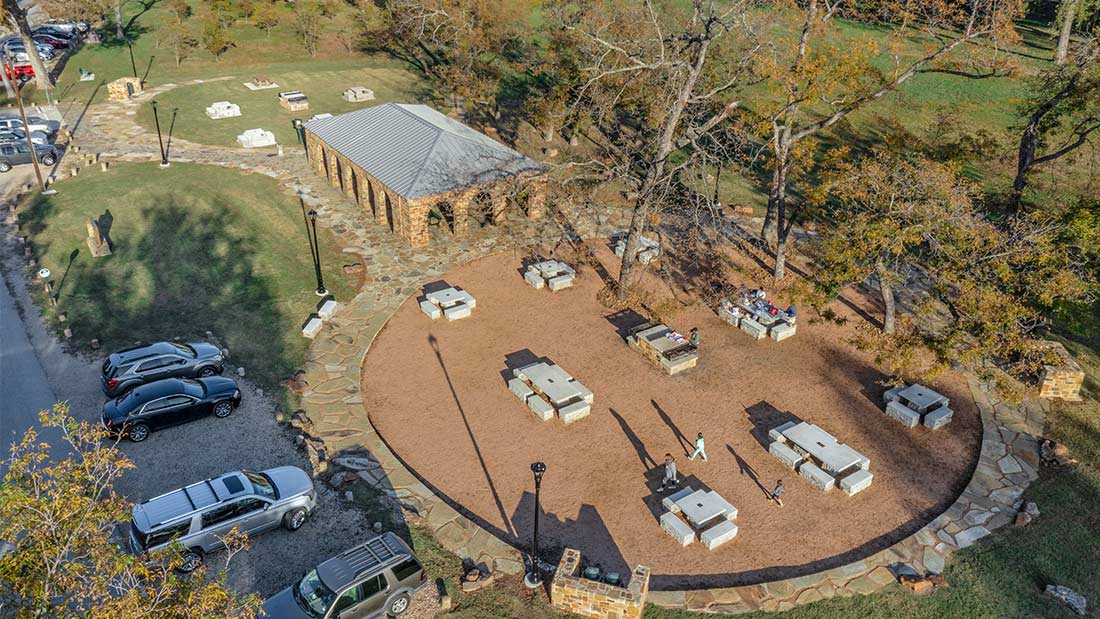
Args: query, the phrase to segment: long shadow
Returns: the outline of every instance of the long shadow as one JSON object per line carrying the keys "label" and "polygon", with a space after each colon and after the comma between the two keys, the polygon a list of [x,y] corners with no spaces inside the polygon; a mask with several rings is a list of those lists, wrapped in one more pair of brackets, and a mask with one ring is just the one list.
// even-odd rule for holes
{"label": "long shadow", "polygon": [[428,335],[428,342],[435,354],[438,362],[443,371],[453,398],[458,408],[468,435],[486,479],[488,486],[503,522],[510,536],[515,536],[515,531],[511,521],[507,515],[483,456],[476,438],[469,424],[468,417],[455,389],[444,361],[443,361],[437,338],[433,335]]}
{"label": "long shadow", "polygon": [[101,216],[96,219],[100,234],[107,244],[109,249],[114,250],[114,245],[110,235],[114,220],[114,216],[108,207]]}
{"label": "long shadow", "polygon": [[[597,565],[605,572],[616,572],[627,578],[631,572],[597,507],[582,502],[574,519],[543,511],[539,512],[540,546],[540,558],[551,564],[557,563],[566,545],[580,551],[584,562],[585,555],[599,558],[595,561],[586,561],[586,565]],[[533,531],[535,504],[533,492],[525,491],[516,505],[511,519],[517,531],[518,546],[528,551],[532,550],[529,545]]]}
{"label": "long shadow", "polygon": [[656,401],[651,399],[651,404],[654,408],[661,419],[672,432],[683,452],[685,456],[690,456],[693,450],[693,442],[686,437],[667,413]]}
{"label": "long shadow", "polygon": [[762,492],[766,496],[771,497],[769,489],[760,481],[757,473],[753,467],[749,464],[735,451],[731,445],[727,443],[726,448],[734,457],[739,467],[740,474],[748,476]]}
{"label": "long shadow", "polygon": [[624,433],[635,450],[643,467],[648,471],[657,467],[658,463],[649,453],[644,443],[637,435],[626,420],[613,408],[609,408],[609,411],[619,424]]}
{"label": "long shadow", "polygon": [[148,76],[151,71],[151,69],[155,56],[151,55],[148,62],[147,67],[144,73],[141,78],[143,83],[147,81]]}
{"label": "long shadow", "polygon": [[96,87],[89,96],[79,116],[78,116],[71,129],[71,133],[75,135],[75,134],[92,103],[93,103],[100,89],[106,84],[106,80],[101,80],[97,83]]}
{"label": "long shadow", "polygon": [[616,329],[616,333],[625,341],[628,336],[639,327],[649,322],[647,318],[631,309],[626,309],[605,316],[605,319]]}
{"label": "long shadow", "polygon": [[53,294],[53,298],[55,301],[59,298],[72,266],[77,257],[79,256],[80,252],[79,247],[70,253],[69,258],[64,273]]}
{"label": "long shadow", "polygon": [[169,158],[171,149],[175,123],[178,115],[178,108],[173,108],[172,115],[167,136],[165,150],[165,159]]}

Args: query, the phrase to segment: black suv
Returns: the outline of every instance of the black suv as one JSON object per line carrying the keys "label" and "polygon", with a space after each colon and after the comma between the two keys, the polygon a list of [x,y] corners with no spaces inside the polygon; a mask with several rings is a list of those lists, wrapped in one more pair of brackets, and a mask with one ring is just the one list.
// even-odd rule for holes
{"label": "black suv", "polygon": [[185,379],[166,379],[140,386],[104,404],[102,419],[104,427],[108,432],[127,436],[131,441],[138,442],[145,440],[151,430],[179,424],[212,414],[219,418],[228,417],[241,402],[242,396],[235,381],[225,377],[214,376],[197,380]]}
{"label": "black suv", "polygon": [[[8,172],[16,165],[32,163],[30,149],[25,142],[7,142],[0,145],[0,173]],[[35,145],[38,160],[42,165],[51,166],[56,163],[58,156],[57,151],[51,144]]]}
{"label": "black suv", "polygon": [[102,365],[101,382],[104,393],[111,398],[125,393],[136,386],[158,380],[175,377],[209,377],[221,373],[224,368],[224,359],[218,347],[204,343],[187,343],[162,342],[149,345],[131,348],[112,353]]}

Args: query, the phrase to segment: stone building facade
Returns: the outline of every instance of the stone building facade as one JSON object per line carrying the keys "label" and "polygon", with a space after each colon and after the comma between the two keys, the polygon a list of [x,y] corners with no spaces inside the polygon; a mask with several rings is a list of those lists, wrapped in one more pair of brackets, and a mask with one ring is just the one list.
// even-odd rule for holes
{"label": "stone building facade", "polygon": [[[528,217],[541,218],[545,213],[545,179],[541,176],[542,166],[497,142],[425,106],[384,105],[305,124],[305,147],[313,170],[370,213],[376,223],[387,227],[413,247],[428,245],[431,222],[444,226],[458,238],[465,236],[476,218],[492,224],[501,224],[507,207],[511,202],[521,207]],[[380,121],[390,121],[393,127],[351,118],[344,129],[338,125],[341,118],[388,107],[403,111],[407,108],[418,108],[415,115],[393,113]],[[407,135],[420,130],[420,142],[435,141],[432,146],[409,145]],[[417,151],[418,147],[423,151],[423,158],[407,157],[408,163],[395,162],[406,151]],[[458,144],[449,148],[440,148],[441,136]],[[376,154],[394,153],[394,159],[379,160]],[[359,136],[354,140],[347,138],[349,134]]]}

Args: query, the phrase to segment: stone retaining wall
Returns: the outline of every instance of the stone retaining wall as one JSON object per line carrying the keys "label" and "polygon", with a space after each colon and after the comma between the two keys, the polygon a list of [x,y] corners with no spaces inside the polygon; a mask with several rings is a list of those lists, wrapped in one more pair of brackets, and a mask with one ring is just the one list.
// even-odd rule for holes
{"label": "stone retaining wall", "polygon": [[584,578],[578,575],[581,555],[578,550],[566,548],[564,552],[551,585],[551,605],[564,611],[596,619],[641,619],[648,592],[650,572],[649,568],[641,565],[636,567],[626,588]]}

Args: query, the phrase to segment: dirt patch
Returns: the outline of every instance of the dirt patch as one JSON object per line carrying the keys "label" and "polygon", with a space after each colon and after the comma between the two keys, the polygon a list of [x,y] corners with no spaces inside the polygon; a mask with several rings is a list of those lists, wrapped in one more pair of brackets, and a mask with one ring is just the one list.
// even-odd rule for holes
{"label": "dirt patch", "polygon": [[[852,308],[837,302],[833,310],[850,320],[842,326],[801,316],[797,336],[783,342],[757,341],[721,322],[701,303],[683,309],[669,325],[685,334],[694,325],[702,331],[699,367],[674,377],[667,376],[627,346],[617,330],[630,317],[614,316],[595,301],[602,282],[591,268],[581,271],[574,288],[555,293],[529,288],[520,277],[520,256],[505,252],[448,272],[444,280],[468,290],[478,301],[471,318],[451,323],[428,320],[412,298],[401,307],[375,341],[363,367],[364,404],[380,434],[417,475],[475,520],[510,542],[526,545],[532,536],[534,505],[530,463],[541,459],[548,467],[542,490],[541,542],[544,547],[569,546],[608,569],[626,574],[638,562],[652,567],[654,588],[730,586],[806,573],[866,556],[911,533],[948,506],[966,484],[977,456],[981,422],[962,376],[946,375],[933,386],[951,398],[956,420],[942,431],[909,430],[883,415],[880,406],[882,377],[865,356],[844,342],[860,319]],[[816,423],[871,459],[872,487],[850,499],[838,491],[820,493],[767,453],[767,430],[790,418]],[[673,454],[690,486],[713,488],[738,508],[739,537],[712,552],[697,543],[682,548],[660,529],[659,463],[667,451]],[[542,423],[508,390],[502,374],[509,365],[532,355],[556,362],[596,394],[591,416],[567,427],[556,419]],[[709,462],[688,462],[689,443],[700,430],[706,437]],[[766,493],[781,477],[785,482],[784,508],[769,502]],[[610,253],[601,247],[597,254],[612,273],[618,272]]]}

